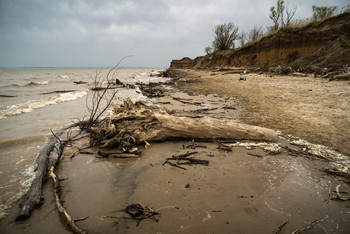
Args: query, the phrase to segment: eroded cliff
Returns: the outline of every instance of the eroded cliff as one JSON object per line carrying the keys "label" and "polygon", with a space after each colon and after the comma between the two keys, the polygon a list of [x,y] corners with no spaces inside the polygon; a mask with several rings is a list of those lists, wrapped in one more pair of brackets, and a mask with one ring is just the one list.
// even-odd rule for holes
{"label": "eroded cliff", "polygon": [[197,68],[201,69],[219,67],[261,67],[290,66],[296,69],[306,69],[311,66],[339,68],[350,64],[350,13],[343,13],[343,14],[333,17],[321,22],[313,22],[301,28],[282,28],[275,33],[264,37],[255,42],[233,50],[217,51],[211,54],[191,59],[186,57],[180,60],[173,60],[171,63],[171,68]]}

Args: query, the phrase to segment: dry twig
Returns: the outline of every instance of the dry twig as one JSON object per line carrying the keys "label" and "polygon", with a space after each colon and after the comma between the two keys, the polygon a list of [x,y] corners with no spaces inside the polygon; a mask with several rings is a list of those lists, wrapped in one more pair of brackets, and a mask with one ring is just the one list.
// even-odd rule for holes
{"label": "dry twig", "polygon": [[310,223],[310,224],[303,228],[299,229],[296,230],[291,233],[294,234],[301,233],[301,232],[306,230],[319,223],[327,219],[328,218],[329,218],[328,214],[327,216],[321,219],[316,220]]}

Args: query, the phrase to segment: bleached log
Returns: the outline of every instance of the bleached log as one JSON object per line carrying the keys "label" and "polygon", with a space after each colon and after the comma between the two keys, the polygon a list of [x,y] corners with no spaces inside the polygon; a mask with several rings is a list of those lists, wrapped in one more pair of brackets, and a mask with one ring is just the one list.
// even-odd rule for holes
{"label": "bleached log", "polygon": [[47,177],[48,166],[49,156],[51,152],[59,141],[56,137],[60,137],[67,128],[63,128],[54,134],[57,136],[51,138],[49,142],[42,150],[37,157],[35,161],[35,176],[33,181],[30,187],[20,204],[20,210],[16,218],[16,222],[17,221],[29,218],[33,210],[41,205],[43,198],[42,191],[42,187]]}
{"label": "bleached log", "polygon": [[116,147],[120,149],[126,149],[143,142],[162,141],[176,139],[218,140],[250,140],[277,141],[277,137],[276,132],[270,129],[208,117],[195,118],[174,116],[163,110],[158,110],[152,107],[139,102],[133,104],[130,100],[126,100],[123,106],[116,108],[114,116],[102,126],[89,129],[93,139],[103,148],[112,147]]}
{"label": "bleached log", "polygon": [[60,129],[54,133],[49,142],[41,151],[38,155],[34,163],[35,171],[35,175],[32,184],[20,203],[20,209],[18,214],[16,217],[16,221],[23,220],[29,218],[33,210],[39,207],[43,201],[44,198],[42,194],[42,188],[47,178],[49,158],[50,153],[55,149],[56,144],[60,141],[59,137],[68,129],[72,128],[81,124],[85,123],[87,121],[82,121],[77,123],[74,123],[66,127]]}

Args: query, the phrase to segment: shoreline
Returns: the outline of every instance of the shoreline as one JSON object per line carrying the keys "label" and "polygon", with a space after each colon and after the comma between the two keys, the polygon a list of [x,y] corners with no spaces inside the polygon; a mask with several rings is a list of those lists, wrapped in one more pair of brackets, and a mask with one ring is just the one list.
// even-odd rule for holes
{"label": "shoreline", "polygon": [[[297,138],[287,139],[285,135],[280,135],[278,143],[281,150],[265,149],[268,145],[257,146],[262,142],[238,141],[238,145],[223,143],[233,151],[222,149],[218,142],[169,141],[151,144],[150,148],[143,151],[141,158],[133,159],[97,158],[93,155],[78,154],[73,159],[68,156],[76,149],[70,148],[66,151],[57,171],[58,176],[67,180],[62,181],[62,197],[66,208],[74,218],[89,216],[87,220],[78,223],[79,227],[92,233],[102,232],[107,233],[137,233],[174,232],[189,233],[198,232],[203,233],[243,232],[247,233],[259,230],[264,233],[277,232],[281,228],[282,232],[289,233],[305,226],[316,220],[325,219],[312,227],[316,233],[327,229],[329,233],[346,233],[350,224],[344,217],[348,213],[347,202],[332,201],[337,197],[333,191],[336,185],[341,184],[341,191],[347,192],[346,183],[336,177],[324,173],[324,169],[330,166],[328,161],[320,160],[309,152],[301,152],[306,145],[294,145],[289,142],[297,142]],[[153,104],[167,109],[175,115],[186,116],[209,116],[243,123],[246,112],[245,101],[230,93],[200,93],[204,87],[214,89],[214,85],[194,83],[192,78],[183,77],[166,84],[152,84],[140,89],[152,95]],[[29,233],[47,232],[58,233],[70,233],[54,207],[52,192],[52,184],[50,180],[44,187],[45,203],[26,221],[17,223],[13,221],[18,209],[17,204],[10,210],[10,215],[0,222],[0,230],[6,233],[15,233],[22,231]],[[135,220],[109,218],[105,216],[121,217],[126,215],[124,211],[126,204],[140,203],[161,213],[158,223],[151,219],[143,220],[137,228]],[[184,166],[186,170],[163,164],[166,158],[188,152],[196,152],[195,158],[209,160],[209,166],[200,165]],[[245,83],[253,78],[247,77]],[[206,78],[202,73],[200,78]]]}

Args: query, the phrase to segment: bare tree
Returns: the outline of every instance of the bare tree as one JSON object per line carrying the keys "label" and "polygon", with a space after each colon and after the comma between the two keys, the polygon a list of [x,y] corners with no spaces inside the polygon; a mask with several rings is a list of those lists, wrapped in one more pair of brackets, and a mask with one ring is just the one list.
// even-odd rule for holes
{"label": "bare tree", "polygon": [[206,48],[205,46],[205,51],[207,55],[211,53],[212,53],[213,49],[211,46],[207,46]]}
{"label": "bare tree", "polygon": [[283,0],[277,0],[277,6],[275,7],[276,6],[271,7],[269,16],[271,20],[272,20],[274,24],[270,29],[269,31],[274,31],[278,29],[279,27],[288,26],[289,26],[291,21],[295,14],[297,9],[297,7],[293,7],[285,6],[285,4]]}
{"label": "bare tree", "polygon": [[277,7],[274,6],[270,8],[270,14],[269,16],[270,18],[274,23],[273,29],[276,30],[278,29],[280,25],[279,21],[281,20],[281,25],[285,24],[284,23],[283,14],[284,8],[285,10],[284,1],[282,0],[278,0],[277,3]]}
{"label": "bare tree", "polygon": [[287,5],[285,9],[287,19],[286,17],[286,21],[285,26],[289,26],[291,21],[294,16],[296,12],[297,8],[296,6],[292,7],[290,7]]}
{"label": "bare tree", "polygon": [[335,11],[338,8],[335,6],[328,6],[330,7],[323,6],[325,7],[317,6],[313,5],[312,7],[313,13],[313,19],[316,20],[323,20],[328,18],[334,15]]}
{"label": "bare tree", "polygon": [[252,42],[257,40],[262,37],[262,36],[264,32],[261,26],[253,26],[255,27],[251,29],[248,34],[248,42]]}
{"label": "bare tree", "polygon": [[238,37],[240,43],[240,47],[244,46],[247,42],[247,33],[245,32],[241,32]]}
{"label": "bare tree", "polygon": [[232,49],[236,46],[234,42],[237,38],[238,27],[235,26],[234,23],[224,23],[226,24],[221,24],[214,27],[213,31],[214,35],[213,33],[214,38],[213,45],[214,50],[223,50]]}

